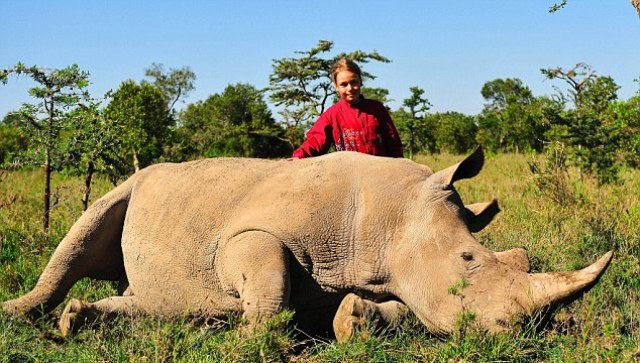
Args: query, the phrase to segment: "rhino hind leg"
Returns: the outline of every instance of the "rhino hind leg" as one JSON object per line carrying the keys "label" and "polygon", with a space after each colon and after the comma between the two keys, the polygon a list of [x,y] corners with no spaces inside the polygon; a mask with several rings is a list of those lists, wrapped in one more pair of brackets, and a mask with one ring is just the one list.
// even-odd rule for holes
{"label": "rhino hind leg", "polygon": [[269,233],[261,231],[248,231],[237,235],[229,240],[223,253],[222,266],[222,279],[234,294],[238,295],[241,302],[243,318],[250,324],[255,324],[273,316],[288,307],[290,295],[290,277],[288,252],[282,242]]}
{"label": "rhino hind leg", "polygon": [[18,298],[2,303],[2,309],[5,313],[36,318],[51,311],[63,301],[68,292],[79,279],[86,277],[107,280],[119,280],[124,271],[124,266],[120,242],[127,203],[122,189],[116,189],[98,201],[87,210],[71,228],[68,233],[55,250],[35,286],[31,291]]}
{"label": "rhino hind leg", "polygon": [[117,315],[126,315],[133,316],[141,314],[142,310],[138,307],[135,296],[119,296],[115,297],[111,297],[100,300],[94,303],[88,303],[75,299],[71,299],[67,304],[59,320],[59,327],[63,336],[66,337],[76,332],[83,327],[92,325],[100,321],[104,321]]}
{"label": "rhino hind leg", "polygon": [[336,338],[338,342],[346,342],[352,339],[357,331],[365,329],[369,326],[375,331],[397,327],[404,317],[408,314],[409,310],[405,305],[397,301],[390,301],[378,303],[362,298],[352,293],[350,293],[343,299],[333,320],[333,327]]}

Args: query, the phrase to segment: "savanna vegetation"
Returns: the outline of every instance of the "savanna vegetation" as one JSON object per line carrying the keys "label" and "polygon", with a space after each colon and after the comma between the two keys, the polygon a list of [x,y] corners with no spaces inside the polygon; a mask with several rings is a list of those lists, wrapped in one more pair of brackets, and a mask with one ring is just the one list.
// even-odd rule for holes
{"label": "savanna vegetation", "polygon": [[[237,319],[205,326],[182,321],[119,317],[64,340],[55,328],[60,310],[34,321],[0,315],[0,356],[3,361],[234,361],[354,361],[632,361],[640,359],[640,225],[640,170],[640,92],[626,101],[618,99],[615,80],[599,74],[584,62],[571,67],[541,68],[542,74],[558,86],[556,94],[535,96],[517,77],[487,81],[480,91],[487,103],[477,116],[454,112],[432,113],[427,91],[416,84],[398,109],[390,110],[405,146],[406,156],[437,169],[453,164],[480,142],[489,155],[485,170],[476,178],[456,185],[466,203],[499,199],[503,212],[477,239],[493,250],[527,247],[534,272],[582,268],[610,249],[615,251],[614,261],[598,285],[579,300],[560,310],[543,326],[525,326],[509,334],[488,336],[474,329],[473,320],[461,320],[458,334],[443,339],[430,336],[414,318],[395,332],[362,331],[353,342],[345,344],[307,336],[290,324],[291,312],[285,312],[267,324],[261,332],[249,335],[237,328]],[[32,288],[53,250],[87,205],[132,173],[153,163],[225,156],[275,158],[288,157],[314,119],[336,100],[328,74],[335,59],[346,54],[362,64],[366,82],[376,76],[366,71],[368,62],[391,62],[376,52],[355,51],[335,54],[331,41],[320,41],[317,46],[289,58],[275,59],[267,90],[247,84],[229,84],[222,92],[178,108],[193,89],[196,75],[187,67],[166,70],[161,64],[151,64],[143,81],[124,80],[117,89],[99,97],[88,94],[89,74],[75,65],[60,70],[20,64],[0,72],[0,82],[12,82],[15,75],[26,75],[36,83],[30,92],[34,102],[4,116],[0,128],[0,302],[18,296]],[[116,293],[113,283],[82,280],[69,295],[91,301]],[[366,88],[364,96],[388,102],[390,95],[385,88]]]}

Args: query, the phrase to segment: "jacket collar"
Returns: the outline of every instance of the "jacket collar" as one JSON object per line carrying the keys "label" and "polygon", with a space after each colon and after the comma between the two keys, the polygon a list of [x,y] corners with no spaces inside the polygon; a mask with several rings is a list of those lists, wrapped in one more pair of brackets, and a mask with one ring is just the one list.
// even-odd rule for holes
{"label": "jacket collar", "polygon": [[352,104],[343,99],[342,99],[338,102],[343,104],[343,106],[344,106],[355,109],[361,109],[364,104],[364,102],[366,99],[364,95],[360,94],[360,100],[358,103],[354,104]]}

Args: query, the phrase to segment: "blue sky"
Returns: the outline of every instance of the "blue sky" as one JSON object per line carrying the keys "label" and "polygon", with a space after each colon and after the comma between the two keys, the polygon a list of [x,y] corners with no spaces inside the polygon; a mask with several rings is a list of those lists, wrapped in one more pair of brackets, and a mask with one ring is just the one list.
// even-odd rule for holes
{"label": "blue sky", "polygon": [[[388,64],[368,64],[363,67],[379,77],[365,85],[390,89],[390,108],[398,108],[412,86],[422,87],[435,112],[456,111],[472,115],[481,112],[484,101],[479,93],[484,83],[499,78],[520,78],[537,96],[553,94],[553,85],[564,86],[560,81],[545,81],[538,69],[559,66],[568,69],[580,61],[589,64],[601,75],[611,75],[620,86],[619,97],[626,100],[640,90],[640,85],[632,80],[640,77],[640,19],[628,0],[570,0],[565,8],[554,14],[546,12],[555,0],[511,1],[459,0],[455,1],[407,0],[383,1],[250,1],[246,0],[212,1],[69,1],[0,0],[2,19],[0,23],[0,68],[9,68],[19,61],[25,64],[61,68],[75,63],[91,74],[92,96],[99,97],[128,78],[138,81],[144,78],[144,69],[156,62],[170,68],[190,67],[197,75],[196,88],[186,102],[196,102],[221,91],[229,84],[248,83],[260,88],[267,86],[274,59],[295,56],[294,51],[311,49],[321,39],[334,40],[334,51],[375,50],[393,60]],[[0,118],[23,102],[31,102],[26,90],[34,84],[28,79],[12,77],[8,84],[0,87]]]}

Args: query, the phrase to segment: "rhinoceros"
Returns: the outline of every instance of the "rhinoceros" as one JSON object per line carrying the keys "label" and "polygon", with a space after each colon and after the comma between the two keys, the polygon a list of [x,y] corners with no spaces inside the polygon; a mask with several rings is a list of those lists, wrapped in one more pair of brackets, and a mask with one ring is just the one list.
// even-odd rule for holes
{"label": "rhinoceros", "polygon": [[595,284],[612,259],[611,251],[581,271],[562,273],[528,273],[528,263],[521,250],[494,253],[480,244],[471,234],[483,229],[499,211],[496,201],[465,206],[452,183],[478,174],[485,160],[481,147],[459,163],[434,173],[429,167],[408,160],[372,156],[353,152],[340,152],[302,160],[268,160],[241,158],[215,158],[182,163],[159,164],[145,168],[95,202],[72,227],[56,249],[33,290],[21,297],[2,303],[5,313],[31,316],[49,312],[63,301],[73,284],[83,277],[119,281],[119,295],[91,303],[71,299],[58,323],[65,336],[87,319],[121,313],[168,317],[181,316],[212,318],[241,314],[252,325],[285,309],[292,309],[300,326],[333,326],[339,339],[349,339],[361,316],[374,311],[385,321],[409,309],[434,334],[446,334],[456,329],[456,319],[464,312],[473,312],[479,326],[492,332],[508,329],[513,317],[528,316],[573,299]]}

